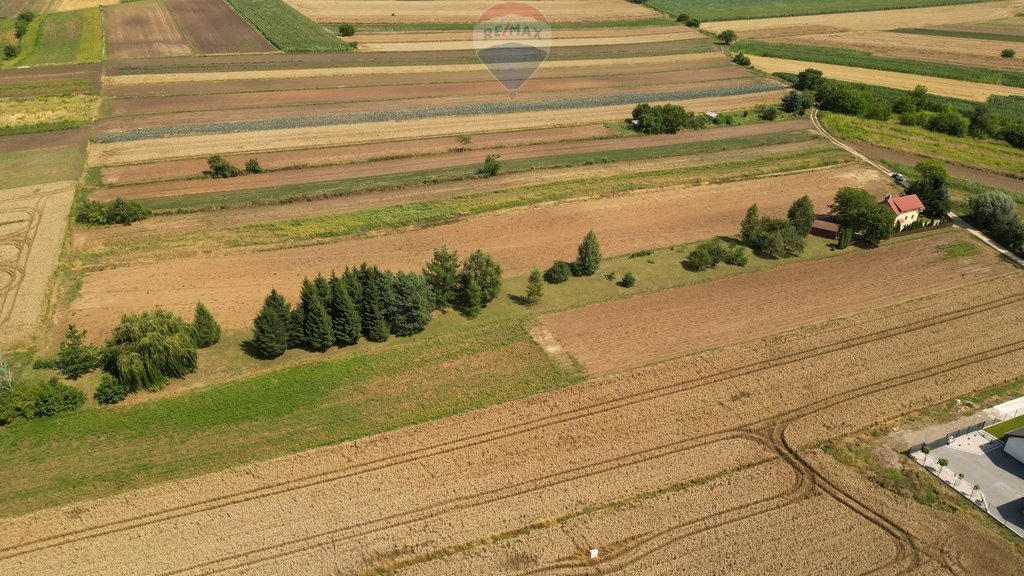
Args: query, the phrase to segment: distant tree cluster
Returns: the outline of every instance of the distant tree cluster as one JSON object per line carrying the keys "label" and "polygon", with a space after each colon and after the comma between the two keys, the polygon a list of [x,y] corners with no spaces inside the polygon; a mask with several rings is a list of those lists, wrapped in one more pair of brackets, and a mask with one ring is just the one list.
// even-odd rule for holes
{"label": "distant tree cluster", "polygon": [[703,115],[696,115],[692,112],[688,112],[682,107],[674,104],[654,105],[644,103],[636,106],[632,113],[635,129],[645,134],[674,134],[681,130],[695,130],[703,128],[708,119]]}
{"label": "distant tree cluster", "polygon": [[970,201],[970,206],[972,213],[971,219],[979,227],[986,231],[992,238],[1006,247],[1019,253],[1024,253],[1024,222],[1017,216],[1015,203],[1012,198],[1001,192],[990,191],[975,196]]}
{"label": "distant tree cluster", "polygon": [[36,19],[36,13],[29,11],[19,13],[15,20],[14,28],[15,44],[5,43],[3,50],[3,57],[5,60],[17,57],[21,50],[21,46],[27,33],[30,23]]}
{"label": "distant tree cluster", "polygon": [[685,25],[692,28],[698,28],[701,26],[701,22],[698,18],[690,16],[684,13],[677,16],[676,21]]}
{"label": "distant tree cluster", "polygon": [[407,337],[422,332],[432,319],[432,311],[454,308],[473,318],[496,297],[501,285],[501,268],[490,255],[478,250],[460,264],[456,252],[439,247],[421,274],[383,270],[365,263],[355,268],[346,268],[340,276],[332,273],[330,277],[319,275],[312,280],[306,278],[301,285],[299,302],[293,308],[275,288],[265,299],[263,307],[253,322],[252,349],[257,356],[269,359],[280,357],[287,349],[298,348],[314,351],[324,351],[333,346],[343,347],[356,344],[361,337],[371,342],[384,342],[391,336]]}
{"label": "distant tree cluster", "polygon": [[751,62],[750,58],[741,52],[734,55],[732,62],[745,67],[751,66]]}
{"label": "distant tree cluster", "polygon": [[[238,177],[244,172],[232,164],[222,156],[218,155],[214,155],[207,158],[208,169],[207,174],[214,179]],[[251,158],[246,161],[244,173],[249,174],[257,174],[262,172],[263,170],[256,158]]]}
{"label": "distant tree cluster", "polygon": [[149,218],[153,213],[136,201],[126,201],[120,197],[107,204],[86,199],[79,206],[75,220],[81,223],[99,226],[113,224],[130,225],[135,222]]}
{"label": "distant tree cluster", "polygon": [[718,239],[702,243],[689,253],[683,263],[686,268],[692,271],[699,272],[714,268],[720,263],[743,267],[748,263],[748,256],[743,246],[728,246]]}
{"label": "distant tree cluster", "polygon": [[902,125],[922,127],[931,131],[957,137],[971,136],[977,138],[992,137],[1004,140],[1014,147],[1024,149],[1024,124],[1017,119],[1002,118],[992,114],[987,103],[978,103],[969,114],[941,101],[930,97],[926,86],[917,86],[913,91],[903,92],[890,90],[883,92],[873,91],[867,87],[826,79],[820,70],[807,69],[797,75],[793,88],[804,93],[806,101],[802,103],[792,92],[783,97],[782,108],[786,112],[806,110],[812,101],[822,110],[876,120],[888,120],[895,115]]}
{"label": "distant tree cluster", "polygon": [[941,162],[934,160],[923,160],[914,167],[919,177],[911,183],[906,194],[916,194],[925,206],[925,214],[933,218],[944,219],[951,208],[951,202],[948,187],[948,174],[945,167]]}
{"label": "distant tree cluster", "polygon": [[815,212],[811,199],[806,195],[793,202],[785,219],[761,216],[757,204],[751,205],[741,223],[740,237],[742,242],[769,258],[782,258],[801,255],[804,250],[804,238],[810,233],[815,217]]}
{"label": "distant tree cluster", "polygon": [[347,23],[343,23],[338,26],[338,32],[340,36],[346,37],[350,37],[355,35],[356,31],[355,26]]}

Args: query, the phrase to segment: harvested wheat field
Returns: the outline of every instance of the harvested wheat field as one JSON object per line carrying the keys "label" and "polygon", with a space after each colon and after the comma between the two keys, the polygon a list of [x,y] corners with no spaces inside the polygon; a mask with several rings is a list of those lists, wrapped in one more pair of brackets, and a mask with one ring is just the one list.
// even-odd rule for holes
{"label": "harvested wheat field", "polygon": [[104,25],[107,55],[112,58],[134,58],[191,54],[192,50],[176,25],[174,20],[162,3],[150,2],[140,2],[128,4],[112,6],[104,10]]}
{"label": "harvested wheat field", "polygon": [[[1024,565],[1009,543],[958,517],[890,495],[809,446],[1019,375],[1024,359],[1024,277],[1016,273],[933,294],[916,293],[917,299],[786,333],[594,380],[575,387],[349,443],[133,493],[0,521],[0,568],[6,573],[45,573],[60,570],[84,574],[333,573],[405,572],[410,574],[587,572],[666,573],[690,572],[847,574],[851,572],[1018,574]],[[874,397],[871,411],[848,409]],[[589,547],[603,551],[595,561],[585,558]]]}
{"label": "harvested wheat field", "polygon": [[[967,234],[940,234],[933,237],[891,244],[882,248],[837,258],[798,263],[764,272],[733,277],[544,316],[541,320],[568,352],[578,359],[591,373],[603,373],[643,365],[748,338],[759,337],[906,300],[910,294],[940,291],[1013,270],[994,253],[977,244],[978,253],[971,258],[947,259],[938,247],[968,240]],[[606,334],[596,343],[591,336],[600,331]]]}
{"label": "harvested wheat field", "polygon": [[12,347],[26,342],[35,334],[37,325],[44,310],[51,280],[63,243],[75,187],[75,182],[58,182],[0,191],[0,345]]}
{"label": "harvested wheat field", "polygon": [[1020,88],[947,79],[934,77],[852,67],[757,56],[751,56],[750,59],[755,67],[770,73],[779,72],[798,73],[810,67],[820,70],[829,78],[851,82],[879,85],[904,90],[912,90],[919,85],[926,85],[931,94],[982,102],[987,100],[991,95],[1006,96],[1024,96],[1024,88]]}
{"label": "harvested wheat field", "polygon": [[[413,23],[422,22],[452,22],[469,23],[476,22],[480,15],[496,3],[489,0],[433,0],[422,2],[410,2],[398,0],[289,0],[289,4],[316,22],[386,23],[391,22]],[[551,22],[596,22],[612,20],[649,19],[655,14],[641,5],[613,0],[596,0],[585,2],[577,0],[538,0],[532,4]]]}
{"label": "harvested wheat field", "polygon": [[808,194],[817,205],[825,206],[840,186],[863,187],[881,196],[889,187],[877,173],[857,166],[820,171],[813,179],[801,173],[758,180],[756,187],[747,182],[695,187],[675,187],[653,192],[592,200],[557,203],[484,215],[459,222],[377,236],[345,239],[321,245],[202,258],[174,259],[86,273],[80,296],[71,306],[72,320],[98,338],[109,332],[121,314],[159,305],[179,313],[189,311],[200,298],[221,321],[224,328],[241,328],[250,325],[263,297],[273,286],[290,298],[303,277],[367,261],[392,269],[419,270],[435,248],[444,245],[466,254],[479,247],[491,252],[509,276],[526,273],[534,266],[573,255],[579,239],[590,229],[601,230],[602,252],[607,256],[624,254],[652,246],[665,246],[734,233],[747,207],[756,201],[764,213],[783,214],[794,196]]}

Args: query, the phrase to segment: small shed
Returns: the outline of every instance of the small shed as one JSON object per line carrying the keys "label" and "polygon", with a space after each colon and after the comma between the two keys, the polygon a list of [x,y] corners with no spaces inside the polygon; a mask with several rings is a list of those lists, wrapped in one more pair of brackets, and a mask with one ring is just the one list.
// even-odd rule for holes
{"label": "small shed", "polygon": [[813,223],[811,230],[811,235],[831,240],[837,240],[841,227],[838,223],[817,219]]}
{"label": "small shed", "polygon": [[718,118],[719,114],[715,112],[705,112],[705,116],[706,116],[712,120],[716,120]]}
{"label": "small shed", "polygon": [[1006,440],[1004,448],[1004,452],[1024,464],[1024,427],[1022,427],[1006,434]]}

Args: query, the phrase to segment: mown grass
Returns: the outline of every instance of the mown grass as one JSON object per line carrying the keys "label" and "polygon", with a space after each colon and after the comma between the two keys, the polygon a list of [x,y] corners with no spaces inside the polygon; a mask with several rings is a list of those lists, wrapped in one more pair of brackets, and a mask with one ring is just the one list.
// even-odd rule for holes
{"label": "mown grass", "polygon": [[1024,427],[1024,415],[1022,415],[1000,423],[985,429],[986,432],[1001,440],[1005,440],[1005,435],[1010,432],[1018,429]]}
{"label": "mown grass", "polygon": [[85,148],[84,144],[11,152],[0,153],[0,189],[28,186],[50,182],[69,180],[77,180],[81,173],[85,158]]}
{"label": "mown grass", "polygon": [[[189,211],[206,208],[256,204],[283,203],[313,198],[328,198],[360,193],[463,180],[476,177],[477,164],[454,167],[358,178],[329,182],[317,182],[274,187],[139,200],[147,207],[158,212]],[[805,131],[648,148],[580,154],[573,154],[505,161],[502,165],[502,172],[506,174],[526,171],[625,161],[649,160],[687,154],[700,154],[814,140],[816,136]]]}
{"label": "mown grass", "polygon": [[[937,77],[971,82],[1003,85],[1017,87],[1024,87],[1024,73],[935,62],[895,58],[884,56],[876,56],[864,51],[813,45],[803,45],[765,42],[754,40],[741,40],[733,45],[733,50],[753,56],[762,56],[809,62],[815,62],[861,68]],[[998,58],[998,54],[994,54],[993,59]]]}
{"label": "mown grass", "polygon": [[890,149],[902,151],[982,170],[1017,177],[1024,173],[1024,151],[1018,150],[1002,141],[991,139],[960,138],[932,132],[920,127],[900,125],[896,120],[882,121],[829,113],[821,113],[822,120],[834,134],[843,139],[859,140]]}
{"label": "mown grass", "polygon": [[70,129],[79,127],[91,121],[100,99],[98,96],[93,95],[75,94],[77,95],[45,96],[30,98],[0,98],[0,135],[10,135]]}
{"label": "mown grass", "polygon": [[459,329],[398,341],[382,347],[369,347],[325,361],[226,383],[183,395],[123,407],[85,409],[61,417],[9,425],[0,432],[0,501],[6,502],[0,515],[6,516],[195,475],[379,433],[562,387],[581,380],[579,367],[561,365],[533,343],[521,321],[474,324],[463,320]]}
{"label": "mown grass", "polygon": [[338,38],[319,25],[313,22],[281,0],[227,0],[230,5],[276,47],[286,52],[337,52],[351,50],[351,46]]}
{"label": "mown grass", "polygon": [[102,59],[103,51],[102,18],[98,8],[54,13],[44,16],[39,31],[32,44],[26,51],[26,55],[20,59],[19,64],[32,66],[92,62],[97,62]]}
{"label": "mown grass", "polygon": [[899,33],[928,36],[986,40],[994,41],[1017,42],[1024,42],[1024,35],[1018,34],[1001,34],[978,32],[955,30],[946,30],[913,28],[900,28],[891,31]]}
{"label": "mown grass", "polygon": [[674,16],[684,13],[707,21],[745,19],[879,10],[962,4],[980,2],[985,0],[776,0],[772,1],[756,0],[649,0],[646,5]]}

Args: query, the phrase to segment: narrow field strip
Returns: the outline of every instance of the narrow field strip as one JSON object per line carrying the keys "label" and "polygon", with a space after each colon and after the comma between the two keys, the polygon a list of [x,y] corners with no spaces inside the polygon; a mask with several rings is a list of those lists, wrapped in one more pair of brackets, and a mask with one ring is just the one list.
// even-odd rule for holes
{"label": "narrow field strip", "polygon": [[771,2],[765,2],[761,0],[734,0],[724,3],[719,0],[650,0],[649,5],[658,10],[674,15],[684,12],[707,21],[715,21],[745,19],[761,19],[820,14],[844,14],[840,18],[851,12],[901,10],[925,7],[936,7],[977,3],[986,0],[778,0]]}
{"label": "narrow field strip", "polygon": [[[398,41],[388,41],[384,38],[360,38],[360,49],[372,52],[418,52],[434,50],[444,51],[467,50],[475,50],[475,44],[469,34],[464,34],[463,39],[451,40],[427,39],[418,41],[410,39]],[[630,45],[637,44],[676,41],[685,36],[681,29],[677,34],[657,34],[649,35],[637,34],[615,37],[595,37],[561,38],[556,35],[552,40],[551,49],[556,50],[567,47],[588,46],[620,46],[624,48]],[[693,36],[686,33],[685,37],[693,38]]]}

